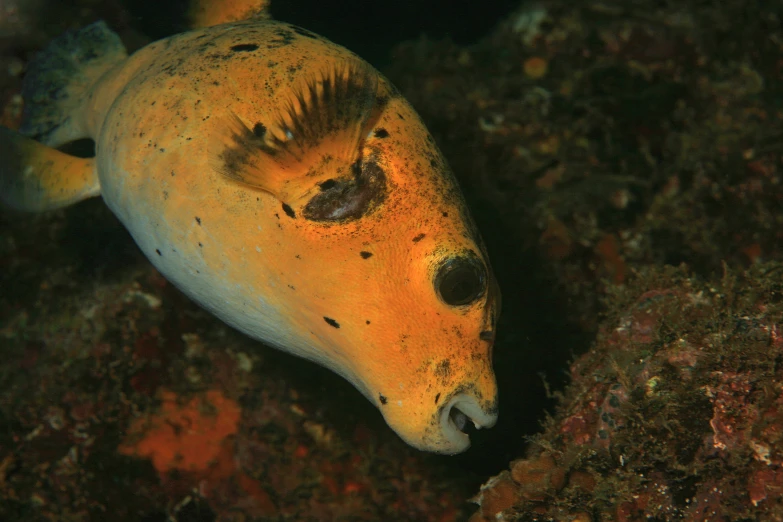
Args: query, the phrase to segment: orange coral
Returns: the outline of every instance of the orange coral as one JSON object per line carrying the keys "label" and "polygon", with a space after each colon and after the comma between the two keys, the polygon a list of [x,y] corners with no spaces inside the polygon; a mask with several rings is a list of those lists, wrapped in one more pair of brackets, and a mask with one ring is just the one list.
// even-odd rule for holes
{"label": "orange coral", "polygon": [[219,458],[221,450],[221,445],[225,438],[236,433],[240,416],[240,407],[233,401],[225,397],[220,391],[210,390],[201,396],[192,398],[186,403],[180,405],[176,393],[169,391],[161,391],[162,403],[159,413],[136,419],[129,428],[127,440],[117,449],[123,454],[150,458],[156,470],[162,473],[175,469],[189,471],[204,471]]}

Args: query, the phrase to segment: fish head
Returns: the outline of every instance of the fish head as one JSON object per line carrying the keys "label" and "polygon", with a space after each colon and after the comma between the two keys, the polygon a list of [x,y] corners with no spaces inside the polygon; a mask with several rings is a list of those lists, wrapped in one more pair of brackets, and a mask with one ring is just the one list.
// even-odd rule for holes
{"label": "fish head", "polygon": [[409,103],[376,70],[361,64],[344,69],[337,66],[307,80],[272,124],[252,127],[255,115],[238,115],[220,157],[222,171],[234,181],[259,189],[276,198],[289,218],[277,246],[280,262],[271,270],[294,291],[279,285],[278,303],[302,335],[288,340],[288,350],[320,363],[345,377],[379,408],[390,427],[410,445],[423,450],[447,454],[461,453],[471,445],[464,428],[469,421],[479,428],[494,426],[497,416],[497,388],[492,367],[492,349],[501,298],[482,240],[471,218],[456,181],[430,133]]}
{"label": "fish head", "polygon": [[359,310],[374,311],[377,317],[364,324],[361,344],[367,352],[362,373],[374,392],[368,395],[378,406],[388,424],[411,446],[448,455],[466,450],[471,443],[464,429],[469,421],[478,428],[494,426],[497,416],[497,389],[492,366],[492,349],[500,307],[500,294],[484,245],[448,166],[423,123],[407,101],[398,96],[390,99],[365,140],[365,157],[383,171],[387,193],[377,211],[365,217],[364,230],[379,237],[362,248],[373,255],[354,268],[374,282],[365,285]]}

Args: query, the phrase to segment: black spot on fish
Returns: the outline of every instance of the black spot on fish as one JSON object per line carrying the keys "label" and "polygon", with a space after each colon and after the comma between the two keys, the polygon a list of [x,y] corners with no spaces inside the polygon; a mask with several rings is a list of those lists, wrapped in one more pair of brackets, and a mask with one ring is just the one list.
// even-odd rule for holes
{"label": "black spot on fish", "polygon": [[284,203],[283,202],[282,207],[283,211],[291,218],[295,218],[296,216],[295,212],[288,204]]}
{"label": "black spot on fish", "polygon": [[380,402],[382,405],[386,405],[388,401],[388,399],[384,396],[381,394],[379,394],[379,398]]}
{"label": "black spot on fish", "polygon": [[371,324],[370,320],[366,320],[366,324],[369,325]]}
{"label": "black spot on fish", "polygon": [[255,137],[259,138],[263,138],[266,133],[266,127],[261,123],[259,122],[254,125],[252,131]]}
{"label": "black spot on fish", "polygon": [[375,136],[379,138],[386,138],[390,135],[389,134],[387,130],[383,128],[378,128],[374,133]]}
{"label": "black spot on fish", "polygon": [[239,44],[230,47],[231,51],[236,52],[249,52],[257,50],[259,46],[255,44]]}
{"label": "black spot on fish", "polygon": [[440,392],[436,394],[434,403],[436,404],[438,403],[441,396],[441,394]]}
{"label": "black spot on fish", "polygon": [[290,289],[295,290],[295,287],[292,285],[289,284],[287,285]]}
{"label": "black spot on fish", "polygon": [[331,318],[325,316],[323,317],[326,323],[335,328],[340,328],[340,326],[338,322]]}
{"label": "black spot on fish", "polygon": [[423,233],[421,233],[414,237],[412,241],[415,243],[417,243],[421,240],[427,235]]}
{"label": "black spot on fish", "polygon": [[171,172],[171,176],[174,177],[175,175],[175,171],[172,170]]}
{"label": "black spot on fish", "polygon": [[199,247],[203,247],[203,245],[200,241],[198,244]]}
{"label": "black spot on fish", "polygon": [[332,188],[336,185],[337,182],[333,179],[328,179],[318,185],[321,192],[326,191]]}
{"label": "black spot on fish", "polygon": [[479,336],[481,340],[486,341],[492,341],[494,338],[494,332],[490,330],[481,331]]}
{"label": "black spot on fish", "polygon": [[438,168],[438,162],[434,159],[430,159],[430,166],[434,168]]}
{"label": "black spot on fish", "polygon": [[158,249],[156,249],[156,253],[160,256],[162,256],[162,254],[160,250]]}
{"label": "black spot on fish", "polygon": [[291,27],[293,31],[297,34],[298,34],[307,38],[315,39],[319,39],[317,35],[305,29],[298,26],[292,25]]}
{"label": "black spot on fish", "polygon": [[197,216],[196,215],[195,220],[199,226],[200,224],[201,226],[201,218]]}
{"label": "black spot on fish", "polygon": [[369,252],[365,251],[361,251],[360,254],[363,259],[367,259],[371,257],[373,254]]}
{"label": "black spot on fish", "polygon": [[446,213],[445,210],[442,214],[443,217],[448,218],[449,215],[447,211]]}
{"label": "black spot on fish", "polygon": [[163,199],[166,200],[167,200],[169,195],[167,191],[163,191]]}

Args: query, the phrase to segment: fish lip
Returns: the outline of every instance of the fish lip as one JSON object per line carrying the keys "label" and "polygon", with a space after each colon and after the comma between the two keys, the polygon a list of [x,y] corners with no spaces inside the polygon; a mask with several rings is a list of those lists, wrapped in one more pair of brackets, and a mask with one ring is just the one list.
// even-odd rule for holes
{"label": "fish lip", "polygon": [[442,434],[448,447],[447,453],[453,454],[460,453],[468,449],[471,443],[469,435],[462,430],[467,422],[472,421],[476,429],[489,428],[495,425],[497,418],[497,413],[487,413],[479,404],[478,400],[472,395],[465,393],[456,393],[444,404],[439,413],[439,421]]}

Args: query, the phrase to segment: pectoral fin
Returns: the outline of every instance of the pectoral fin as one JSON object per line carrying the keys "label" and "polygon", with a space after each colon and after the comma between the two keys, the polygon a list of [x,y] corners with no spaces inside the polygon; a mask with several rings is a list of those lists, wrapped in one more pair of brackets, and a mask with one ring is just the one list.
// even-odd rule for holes
{"label": "pectoral fin", "polygon": [[235,115],[227,116],[222,135],[217,137],[214,157],[217,170],[231,180],[268,192],[292,207],[301,207],[308,196],[318,191],[319,184],[329,181],[329,185],[356,177],[356,166],[362,157],[364,140],[379,115],[383,101],[378,98],[378,76],[367,66],[357,61],[346,66],[330,65],[299,84],[271,120],[255,122],[251,127]]}

